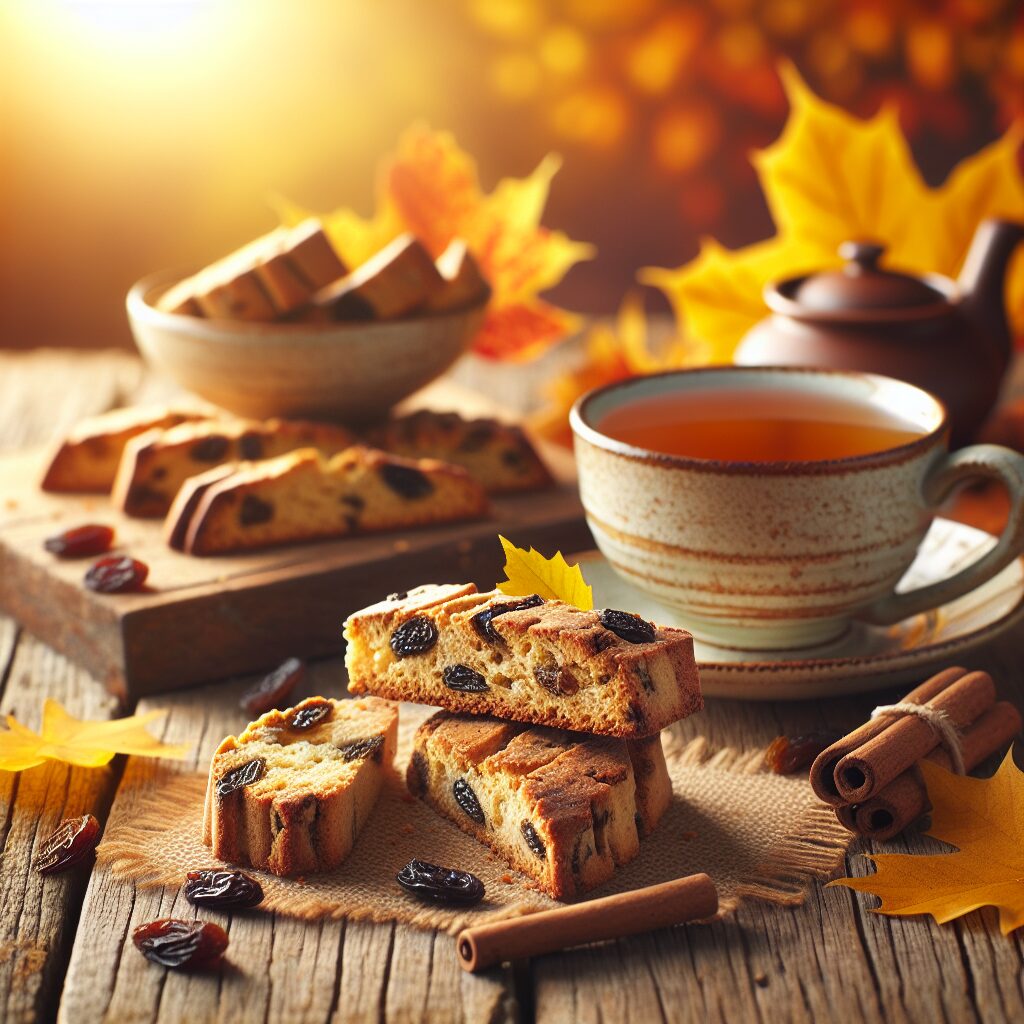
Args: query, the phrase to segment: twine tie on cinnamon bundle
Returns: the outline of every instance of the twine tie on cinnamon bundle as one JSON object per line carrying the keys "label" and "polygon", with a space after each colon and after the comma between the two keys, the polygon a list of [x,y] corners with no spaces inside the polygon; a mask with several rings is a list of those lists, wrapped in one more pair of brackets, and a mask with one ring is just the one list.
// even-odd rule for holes
{"label": "twine tie on cinnamon bundle", "polygon": [[949,756],[952,768],[955,774],[962,775],[966,774],[959,731],[948,714],[940,709],[904,701],[895,704],[879,706],[873,710],[870,717],[873,719],[884,716],[915,715],[929,724],[939,737],[940,742]]}

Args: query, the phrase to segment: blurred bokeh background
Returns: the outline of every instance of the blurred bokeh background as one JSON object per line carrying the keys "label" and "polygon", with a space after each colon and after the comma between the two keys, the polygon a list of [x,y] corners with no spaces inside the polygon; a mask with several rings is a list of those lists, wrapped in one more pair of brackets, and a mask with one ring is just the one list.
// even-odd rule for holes
{"label": "blurred bokeh background", "polygon": [[200,266],[275,224],[267,196],[277,192],[315,210],[346,204],[370,212],[375,165],[417,119],[451,131],[477,159],[485,188],[504,175],[526,175],[549,150],[561,153],[565,163],[554,183],[544,223],[598,246],[598,260],[575,267],[552,296],[563,305],[591,313],[614,310],[642,265],[676,266],[695,254],[701,234],[735,247],[768,235],[773,230],[747,155],[779,134],[787,110],[775,67],[780,56],[790,56],[817,93],[861,115],[894,100],[922,171],[936,184],[956,161],[997,136],[1024,108],[1024,6],[1015,0],[691,0],[301,0],[5,0],[0,6],[0,92],[4,145],[0,174],[0,345],[130,345],[122,298],[134,279],[157,268]]}

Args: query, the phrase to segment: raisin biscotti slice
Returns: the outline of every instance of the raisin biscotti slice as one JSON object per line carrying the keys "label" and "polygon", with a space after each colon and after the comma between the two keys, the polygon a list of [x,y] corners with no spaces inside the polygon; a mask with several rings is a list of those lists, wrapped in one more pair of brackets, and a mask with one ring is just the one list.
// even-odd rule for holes
{"label": "raisin biscotti slice", "polygon": [[532,597],[512,599],[498,591],[479,593],[473,585],[422,586],[406,594],[397,594],[352,615],[345,623],[348,690],[458,710],[596,734],[635,738],[652,734],[703,707],[691,635],[683,629],[656,627],[634,615],[613,610],[582,611],[563,602]]}
{"label": "raisin biscotti slice", "polygon": [[230,863],[247,864],[284,876],[334,869],[345,860],[377,800],[384,772],[392,763],[396,746],[398,710],[394,704],[372,698],[338,701],[314,696],[285,711],[272,710],[247,726],[238,737],[226,737],[212,758],[204,814],[203,839],[217,857]]}
{"label": "raisin biscotti slice", "polygon": [[466,419],[456,413],[421,410],[386,421],[366,434],[368,444],[393,453],[412,458],[432,457],[462,466],[492,494],[543,488],[554,483],[551,475],[521,428],[491,419]]}
{"label": "raisin biscotti slice", "polygon": [[109,492],[113,485],[124,449],[130,440],[153,429],[168,429],[183,423],[209,419],[211,415],[201,411],[146,407],[120,409],[81,421],[63,440],[48,464],[41,485],[45,491],[75,493]]}
{"label": "raisin biscotti slice", "polygon": [[632,860],[639,853],[640,837],[652,830],[671,802],[672,789],[658,735],[639,741],[625,741],[442,711],[427,720],[417,732],[406,781],[410,791],[496,852],[556,899],[572,898],[610,879],[616,868]]}
{"label": "raisin biscotti slice", "polygon": [[[351,447],[327,459],[314,449],[302,449],[274,459],[236,464],[234,471],[213,480],[206,473],[187,481],[179,491],[165,522],[167,539],[182,538],[182,549],[189,554],[206,555],[255,549],[280,544],[330,538],[481,517],[489,510],[485,491],[463,469],[433,460],[405,460],[371,448]],[[204,491],[196,501],[195,490]]]}
{"label": "raisin biscotti slice", "polygon": [[356,438],[348,429],[327,424],[272,419],[262,422],[235,421],[186,423],[168,430],[148,432],[129,441],[122,456],[112,494],[113,504],[129,515],[144,518],[165,516],[182,484],[190,477],[227,462],[271,458],[302,448],[315,448],[328,456],[351,446]]}

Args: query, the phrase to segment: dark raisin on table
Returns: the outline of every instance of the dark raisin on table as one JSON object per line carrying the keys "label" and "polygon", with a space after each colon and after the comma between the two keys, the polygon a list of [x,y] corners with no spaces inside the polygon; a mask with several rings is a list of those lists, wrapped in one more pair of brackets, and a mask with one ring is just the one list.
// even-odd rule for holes
{"label": "dark raisin on table", "polygon": [[371,758],[378,764],[382,761],[384,740],[383,736],[372,737],[354,740],[344,744],[338,748],[342,754],[346,762]]}
{"label": "dark raisin on table", "polygon": [[521,832],[529,848],[536,856],[542,860],[546,858],[546,847],[532,823],[528,820],[524,820],[521,824]]}
{"label": "dark raisin on table", "polygon": [[598,613],[602,625],[622,639],[634,644],[652,643],[655,639],[654,625],[635,614],[613,609],[601,609]]}
{"label": "dark raisin on table", "polygon": [[779,736],[770,744],[765,753],[765,764],[775,774],[789,774],[808,769],[819,754],[839,739],[840,733],[826,730],[821,730],[793,737]]}
{"label": "dark raisin on table", "polygon": [[189,970],[206,970],[220,967],[229,939],[223,928],[211,922],[191,921],[169,918],[164,918],[142,924],[135,928],[132,934],[133,943],[147,960],[169,968]]}
{"label": "dark raisin on table", "polygon": [[114,528],[99,524],[85,524],[47,538],[43,545],[45,550],[61,558],[75,558],[99,555],[110,550],[115,536]]}
{"label": "dark raisin on table", "polygon": [[482,692],[487,691],[489,687],[482,674],[462,664],[454,664],[445,667],[442,674],[444,683],[447,688],[460,692]]}
{"label": "dark raisin on table", "polygon": [[240,708],[253,716],[258,716],[276,708],[281,708],[291,693],[304,676],[306,666],[302,660],[292,657],[285,661],[246,692],[240,700]]}
{"label": "dark raisin on table", "polygon": [[493,627],[492,620],[496,617],[512,612],[540,606],[545,600],[538,595],[532,595],[521,600],[491,605],[473,616],[471,620],[478,634],[484,639],[494,643],[499,643],[503,640]]}
{"label": "dark raisin on table", "polygon": [[86,814],[79,817],[62,820],[52,834],[42,843],[34,861],[34,866],[40,874],[45,875],[61,872],[81,862],[96,846],[99,838],[100,824],[92,814]]}
{"label": "dark raisin on table", "polygon": [[225,773],[218,781],[216,785],[216,795],[221,798],[225,797],[260,780],[266,772],[266,761],[261,758],[255,758]]}
{"label": "dark raisin on table", "polygon": [[148,567],[145,563],[127,556],[110,556],[97,560],[85,574],[84,583],[87,588],[96,592],[111,594],[116,593],[138,592],[142,590],[148,576]]}
{"label": "dark raisin on table", "polygon": [[479,824],[485,824],[485,815],[473,790],[464,779],[458,779],[454,782],[452,790],[455,800],[466,815]]}
{"label": "dark raisin on table", "polygon": [[296,730],[305,730],[322,721],[330,714],[332,705],[326,700],[321,700],[316,703],[308,704],[293,713],[288,720],[289,727]]}
{"label": "dark raisin on table", "polygon": [[430,495],[434,490],[434,486],[428,476],[418,469],[409,466],[387,463],[380,467],[381,477],[386,485],[401,497],[411,500],[422,498]]}
{"label": "dark raisin on table", "polygon": [[416,616],[407,620],[394,630],[390,639],[390,646],[395,655],[400,658],[424,653],[432,649],[436,645],[438,638],[438,631],[436,626],[430,618],[423,616]]}
{"label": "dark raisin on table", "polygon": [[250,876],[238,870],[210,869],[188,871],[186,883],[183,890],[186,899],[194,905],[222,909],[247,909],[257,905],[263,901],[264,893],[259,882]]}
{"label": "dark raisin on table", "polygon": [[396,879],[402,888],[422,899],[434,902],[470,905],[480,902],[486,893],[482,881],[473,874],[413,859],[398,872]]}

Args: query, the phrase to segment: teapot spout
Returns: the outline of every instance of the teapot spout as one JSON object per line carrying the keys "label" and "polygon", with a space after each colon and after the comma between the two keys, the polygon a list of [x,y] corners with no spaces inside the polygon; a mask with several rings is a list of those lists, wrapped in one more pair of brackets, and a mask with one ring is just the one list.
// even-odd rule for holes
{"label": "teapot spout", "polygon": [[1004,368],[1009,361],[1012,349],[1010,332],[1005,309],[1004,284],[1010,258],[1015,248],[1024,238],[1024,224],[1004,220],[988,219],[980,224],[973,239],[958,280],[962,296],[961,305],[962,314],[974,327],[977,334],[986,340]]}

